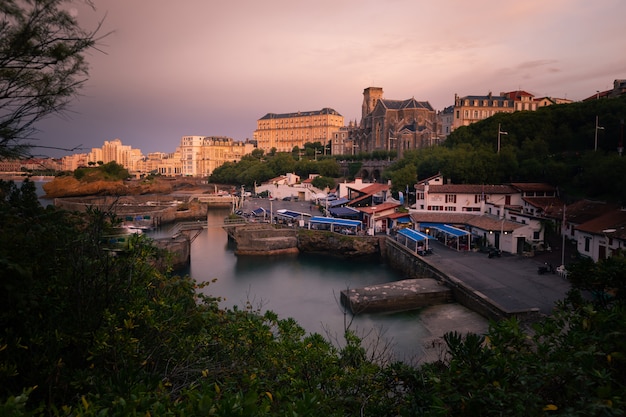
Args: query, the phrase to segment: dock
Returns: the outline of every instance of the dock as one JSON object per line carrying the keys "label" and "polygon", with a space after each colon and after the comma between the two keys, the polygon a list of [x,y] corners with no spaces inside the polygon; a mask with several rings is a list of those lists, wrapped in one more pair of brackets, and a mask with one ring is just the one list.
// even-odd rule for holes
{"label": "dock", "polygon": [[419,278],[392,282],[354,289],[341,290],[341,304],[353,314],[407,311],[435,305],[450,303],[454,301],[451,289],[436,279],[428,278]]}

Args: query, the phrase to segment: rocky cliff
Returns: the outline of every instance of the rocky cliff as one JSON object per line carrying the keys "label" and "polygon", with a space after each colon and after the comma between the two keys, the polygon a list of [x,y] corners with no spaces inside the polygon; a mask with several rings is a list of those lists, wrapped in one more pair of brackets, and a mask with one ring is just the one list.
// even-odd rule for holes
{"label": "rocky cliff", "polygon": [[80,181],[73,177],[69,176],[57,177],[43,186],[47,198],[86,196],[121,195],[166,194],[178,191],[193,191],[197,193],[201,193],[210,192],[215,190],[215,186],[211,186],[201,183],[199,179],[191,178],[157,178],[150,180],[146,180],[108,181],[104,180],[86,181]]}

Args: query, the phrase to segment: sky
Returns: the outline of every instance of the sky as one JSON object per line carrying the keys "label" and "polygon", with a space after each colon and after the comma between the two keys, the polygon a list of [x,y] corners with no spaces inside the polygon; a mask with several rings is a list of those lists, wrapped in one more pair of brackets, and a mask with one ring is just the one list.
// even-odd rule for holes
{"label": "sky", "polygon": [[117,139],[144,152],[174,152],[184,135],[225,136],[238,140],[252,139],[257,120],[269,113],[285,113],[333,108],[344,116],[345,123],[361,119],[362,92],[367,87],[382,87],[385,99],[428,101],[436,111],[454,104],[454,96],[497,94],[520,89],[536,95],[580,100],[613,87],[613,80],[626,78],[626,0],[535,0],[513,1],[491,0],[320,0],[312,1],[286,0],[94,0],[95,11],[78,2],[71,8],[83,28],[92,29],[103,19],[101,34],[112,32],[99,42],[99,51],[89,51],[90,74],[81,94],[61,117],[50,117],[39,124],[35,145],[54,146],[74,151],[35,148],[32,153],[58,157],[102,147],[104,141]]}

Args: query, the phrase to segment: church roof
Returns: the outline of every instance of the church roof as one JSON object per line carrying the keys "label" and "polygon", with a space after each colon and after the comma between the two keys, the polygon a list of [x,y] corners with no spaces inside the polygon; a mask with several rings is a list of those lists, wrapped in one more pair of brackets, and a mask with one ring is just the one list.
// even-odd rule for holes
{"label": "church roof", "polygon": [[413,109],[425,109],[430,111],[434,111],[434,110],[428,101],[418,101],[413,98],[409,99],[403,100],[397,100],[381,99],[380,102],[385,108],[390,110]]}
{"label": "church roof", "polygon": [[276,119],[298,117],[304,116],[325,115],[333,115],[340,116],[342,115],[332,108],[324,108],[320,110],[309,111],[288,113],[277,114],[275,113],[268,113],[259,120],[270,119]]}

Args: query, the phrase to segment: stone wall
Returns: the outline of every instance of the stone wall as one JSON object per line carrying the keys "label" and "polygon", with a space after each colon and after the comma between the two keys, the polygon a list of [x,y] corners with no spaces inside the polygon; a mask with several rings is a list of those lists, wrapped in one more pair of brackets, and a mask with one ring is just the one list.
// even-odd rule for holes
{"label": "stone wall", "polygon": [[205,220],[207,215],[208,204],[203,202],[166,196],[144,195],[140,196],[107,196],[85,197],[55,198],[54,205],[66,210],[83,212],[89,207],[105,211],[114,211],[118,217],[133,216],[150,216],[155,226],[181,221],[194,220],[200,219]]}
{"label": "stone wall", "polygon": [[348,236],[337,233],[324,231],[316,231],[304,229],[298,230],[298,248],[301,252],[314,253],[322,253],[331,255],[344,257],[381,256],[383,252],[385,237],[356,236]]}
{"label": "stone wall", "polygon": [[389,265],[405,274],[409,278],[419,278],[421,277],[434,278],[442,282],[452,290],[455,301],[489,319],[494,320],[511,317],[517,317],[523,319],[532,319],[539,314],[538,309],[531,309],[527,311],[508,311],[480,292],[468,286],[460,280],[453,277],[448,276],[429,263],[425,260],[394,240],[390,238],[387,241],[387,247],[386,254]]}
{"label": "stone wall", "polygon": [[228,227],[229,238],[233,238],[237,245],[236,255],[272,255],[290,253],[298,253],[298,243],[295,229],[291,228],[278,228],[266,223],[250,223],[242,226]]}

